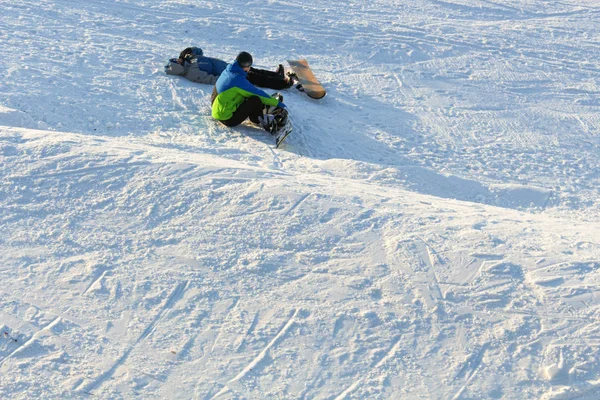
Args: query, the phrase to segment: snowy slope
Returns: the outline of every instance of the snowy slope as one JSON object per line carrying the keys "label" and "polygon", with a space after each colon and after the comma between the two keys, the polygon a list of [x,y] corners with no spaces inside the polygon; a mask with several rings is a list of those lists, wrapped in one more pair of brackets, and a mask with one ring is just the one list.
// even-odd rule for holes
{"label": "snowy slope", "polygon": [[[0,22],[0,218],[0,395],[5,398],[351,399],[600,398],[600,234],[599,13],[593,1],[410,1],[213,2],[138,0],[79,2],[69,0],[3,1]],[[295,91],[283,92],[296,128],[284,149],[274,150],[271,138],[254,127],[224,128],[210,119],[208,98],[212,88],[163,74],[164,62],[188,45],[201,46],[207,55],[230,60],[241,50],[250,50],[259,66],[272,69],[287,58],[306,57],[329,93],[317,102]]]}

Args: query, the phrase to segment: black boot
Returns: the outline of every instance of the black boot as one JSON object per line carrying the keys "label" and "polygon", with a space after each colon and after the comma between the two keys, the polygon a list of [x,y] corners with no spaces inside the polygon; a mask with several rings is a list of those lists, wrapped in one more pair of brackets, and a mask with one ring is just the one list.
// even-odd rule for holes
{"label": "black boot", "polygon": [[289,87],[294,86],[295,84],[295,88],[300,91],[303,92],[304,90],[303,86],[299,82],[296,74],[292,72],[288,72],[288,74],[287,74],[289,79],[288,81]]}
{"label": "black boot", "polygon": [[281,76],[285,76],[285,73],[284,68],[282,64],[279,64],[277,69],[276,72],[277,74]]}

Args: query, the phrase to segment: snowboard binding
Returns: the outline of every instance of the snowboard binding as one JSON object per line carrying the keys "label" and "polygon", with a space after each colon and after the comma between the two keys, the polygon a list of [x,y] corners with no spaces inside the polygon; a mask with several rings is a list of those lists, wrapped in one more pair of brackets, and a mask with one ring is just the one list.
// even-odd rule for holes
{"label": "snowboard binding", "polygon": [[[288,118],[288,113],[287,109],[274,106],[266,106],[263,111],[263,115],[259,117],[259,120],[264,129],[274,136],[287,124]],[[280,93],[276,92],[271,96],[281,102],[283,101],[283,97]]]}
{"label": "snowboard binding", "polygon": [[288,122],[288,114],[287,110],[282,108],[268,107],[264,114],[258,118],[260,123],[264,129],[272,135],[276,135]]}
{"label": "snowboard binding", "polygon": [[[276,144],[277,148],[291,132],[292,128],[289,118],[288,109],[275,106],[266,106],[263,111],[263,115],[259,116],[258,120],[261,126],[275,138]],[[275,93],[271,96],[281,102],[283,101],[283,96],[279,93]]]}
{"label": "snowboard binding", "polygon": [[288,72],[287,74],[288,78],[289,86],[290,87],[294,86],[298,91],[303,92],[304,92],[304,89],[302,85],[299,81],[297,74],[294,72]]}

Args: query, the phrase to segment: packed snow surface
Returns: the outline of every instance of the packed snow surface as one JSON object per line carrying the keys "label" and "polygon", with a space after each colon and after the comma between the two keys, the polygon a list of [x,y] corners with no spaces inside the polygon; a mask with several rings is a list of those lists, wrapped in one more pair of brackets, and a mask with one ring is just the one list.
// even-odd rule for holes
{"label": "packed snow surface", "polygon": [[[0,398],[338,399],[600,399],[600,7],[595,1],[465,0],[303,0],[200,1],[196,0],[2,0],[0,26]],[[280,150],[266,132],[247,124],[230,130],[210,118],[211,87],[164,74],[163,65],[187,46],[201,46],[206,55],[231,61],[242,49],[253,53],[256,66],[273,70],[287,59],[306,58],[329,94],[318,101],[292,89],[282,92],[296,128]]]}

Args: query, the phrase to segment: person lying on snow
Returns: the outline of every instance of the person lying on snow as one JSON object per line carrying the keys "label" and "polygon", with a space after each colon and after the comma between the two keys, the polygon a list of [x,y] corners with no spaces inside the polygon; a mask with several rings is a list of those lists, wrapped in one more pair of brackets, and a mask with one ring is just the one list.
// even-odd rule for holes
{"label": "person lying on snow", "polygon": [[[187,79],[196,82],[214,85],[219,77],[226,68],[229,63],[217,58],[205,57],[201,48],[195,47],[188,47],[182,51],[177,59],[171,58],[165,68],[165,72],[170,75],[178,75],[183,76]],[[293,85],[294,81],[293,76],[285,76],[284,67],[280,64],[275,72],[262,69],[251,68],[248,72],[248,80],[254,85],[277,90],[286,89]]]}
{"label": "person lying on snow", "polygon": [[251,55],[246,52],[240,52],[233,63],[229,64],[219,77],[213,89],[211,98],[212,108],[212,117],[228,127],[233,127],[239,125],[248,118],[255,124],[259,125],[272,134],[276,134],[286,124],[288,114],[282,96],[277,93],[271,96],[253,85],[248,78],[253,60]]}

